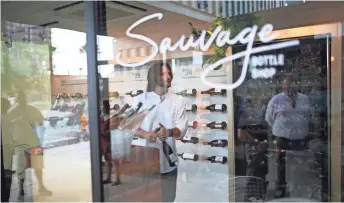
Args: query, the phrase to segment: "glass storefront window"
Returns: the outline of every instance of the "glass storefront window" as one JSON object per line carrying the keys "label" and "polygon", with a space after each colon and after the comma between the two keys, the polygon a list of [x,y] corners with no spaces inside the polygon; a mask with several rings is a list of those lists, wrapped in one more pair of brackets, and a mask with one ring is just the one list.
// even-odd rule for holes
{"label": "glass storefront window", "polygon": [[[43,178],[49,197],[37,196],[30,201],[78,201],[101,200],[115,202],[131,201],[162,202],[224,202],[245,201],[249,202],[274,201],[342,201],[343,188],[342,159],[342,99],[343,15],[344,3],[323,1],[213,1],[120,1],[31,3],[47,11],[40,15],[52,17],[50,23],[39,20],[39,11],[27,19],[15,17],[9,9],[19,9],[20,3],[2,3],[7,8],[2,23],[2,110],[2,120],[14,126],[25,113],[14,113],[23,92],[26,103],[41,113],[23,124],[32,135],[44,135],[44,142],[39,145],[45,154],[42,159],[53,168],[68,164],[68,172],[59,175],[57,179]],[[6,167],[8,183],[12,177],[11,199],[20,197],[20,181],[15,181],[19,166]],[[12,132],[2,124],[4,156],[22,133]],[[58,137],[79,140],[58,147],[46,141],[55,133]],[[78,117],[72,120],[70,116],[46,116],[53,112],[63,113],[70,112]],[[37,24],[41,25],[31,38],[27,30]],[[58,185],[70,178],[74,183],[63,189]],[[8,155],[8,160],[19,160],[20,152]],[[44,167],[44,177],[49,177],[51,168]],[[93,61],[98,69],[89,75]],[[89,85],[99,92],[86,93]],[[99,108],[99,114],[94,113],[92,108]],[[30,8],[30,3],[24,3],[25,7]],[[30,148],[27,153],[38,151]],[[42,184],[38,179],[38,191]],[[90,136],[88,125],[93,132]],[[78,105],[84,109],[77,110]]]}
{"label": "glass storefront window", "polygon": [[[2,160],[5,170],[2,174],[7,181],[3,184],[2,200],[14,202],[19,201],[31,202],[50,201],[92,201],[90,152],[88,127],[87,76],[86,54],[83,46],[86,44],[85,21],[83,15],[78,17],[74,15],[68,10],[70,2],[32,2],[1,2],[2,11],[1,48],[1,88]],[[74,4],[82,15],[84,11],[84,4]]]}

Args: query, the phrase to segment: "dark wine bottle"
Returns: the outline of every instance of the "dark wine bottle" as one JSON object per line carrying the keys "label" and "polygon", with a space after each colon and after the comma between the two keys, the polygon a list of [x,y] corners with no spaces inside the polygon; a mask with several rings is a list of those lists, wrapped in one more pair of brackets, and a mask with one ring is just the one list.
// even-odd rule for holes
{"label": "dark wine bottle", "polygon": [[189,90],[184,90],[175,94],[186,97],[187,96],[195,97],[197,93],[197,90],[195,89],[187,89]]}
{"label": "dark wine bottle", "polygon": [[187,138],[183,138],[181,141],[181,142],[186,143],[190,143],[197,144],[199,142],[199,138],[197,137],[185,137]]}
{"label": "dark wine bottle", "polygon": [[202,143],[205,145],[210,145],[212,147],[226,147],[228,145],[228,141],[224,139],[217,139],[215,140],[214,140],[207,142]]}
{"label": "dark wine bottle", "polygon": [[109,97],[119,98],[117,97],[119,97],[119,93],[116,91],[112,92],[109,92]]}
{"label": "dark wine bottle", "polygon": [[178,156],[185,160],[189,160],[198,161],[199,157],[197,154],[185,153],[180,153],[182,154],[178,154]]}
{"label": "dark wine bottle", "polygon": [[188,123],[188,127],[193,128],[194,128],[194,129],[198,127],[198,122],[196,121],[191,121],[189,122]]}
{"label": "dark wine bottle", "polygon": [[141,90],[133,90],[135,91],[131,91],[125,94],[126,95],[130,95],[128,96],[134,97],[139,95],[143,93],[145,91]]}
{"label": "dark wine bottle", "polygon": [[203,109],[210,110],[208,111],[215,112],[226,112],[227,110],[227,105],[223,104],[214,104],[204,107],[200,107]]}
{"label": "dark wine bottle", "polygon": [[227,163],[227,157],[223,156],[211,156],[206,158],[204,158],[212,163],[219,163],[223,164]]}
{"label": "dark wine bottle", "polygon": [[[162,141],[162,145],[163,153],[165,156],[168,162],[170,167],[172,167],[176,166],[174,162],[173,163],[170,156],[173,155],[173,151],[171,147],[166,141]],[[157,133],[160,129],[160,127],[156,129],[156,131]],[[142,102],[141,105],[139,108],[142,106]]]}
{"label": "dark wine bottle", "polygon": [[187,110],[185,111],[190,111],[194,113],[197,111],[197,105],[193,104],[191,105],[186,105],[185,109]]}
{"label": "dark wine bottle", "polygon": [[219,95],[223,96],[226,95],[226,90],[224,89],[220,89],[212,88],[210,89],[205,91],[201,91],[201,94],[209,94],[211,96],[215,95]]}
{"label": "dark wine bottle", "polygon": [[212,129],[222,129],[222,130],[226,129],[227,125],[227,123],[223,121],[224,122],[212,122],[207,124],[203,124],[203,127],[208,127]]}

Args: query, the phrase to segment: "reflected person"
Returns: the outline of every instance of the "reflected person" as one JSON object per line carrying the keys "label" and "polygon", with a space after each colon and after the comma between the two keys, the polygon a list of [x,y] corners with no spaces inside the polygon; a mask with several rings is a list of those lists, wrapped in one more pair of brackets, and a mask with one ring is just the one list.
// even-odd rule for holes
{"label": "reflected person", "polygon": [[[297,76],[293,74],[287,74],[283,76],[282,92],[276,95],[269,101],[265,119],[272,129],[272,133],[275,138],[277,149],[296,150],[302,150],[305,142],[304,140],[308,134],[310,109],[309,108],[310,104],[309,99],[305,94],[298,93],[299,87],[297,83]],[[285,197],[286,195],[287,184],[286,179],[286,160],[285,162],[286,152],[279,151],[277,159],[277,174],[275,198]]]}
{"label": "reflected person", "polygon": [[[266,155],[267,151],[267,124],[265,120],[266,104],[265,106],[261,96],[260,89],[258,86],[252,87],[247,86],[247,93],[242,104],[240,105],[238,115],[238,128],[237,133],[240,140],[245,143],[246,167],[246,175],[261,178],[265,184],[265,177],[268,172],[267,159]],[[256,197],[259,198],[264,198],[262,197]]]}
{"label": "reflected person", "polygon": [[173,77],[172,69],[168,63],[160,62],[155,62],[148,71],[147,76],[148,83],[147,86],[147,92],[140,95],[135,98],[133,106],[137,106],[140,101],[143,104],[142,109],[147,109],[154,105],[156,105],[154,109],[147,114],[140,127],[136,132],[137,136],[141,138],[139,141],[143,141],[145,146],[154,147],[160,149],[160,171],[162,186],[162,202],[172,202],[175,200],[176,190],[176,183],[178,172],[177,168],[178,162],[176,143],[176,139],[181,138],[185,133],[187,126],[187,119],[184,101],[182,97],[168,91],[171,86],[171,84]]}
{"label": "reflected person", "polygon": [[[19,193],[18,200],[23,202],[24,198],[24,189],[25,173],[25,169],[30,168],[35,169],[35,173],[38,181],[38,187],[39,195],[46,196],[52,195],[51,191],[47,190],[43,183],[43,165],[44,167],[43,151],[40,147],[40,142],[37,136],[35,131],[34,126],[38,125],[42,125],[44,118],[40,110],[35,107],[28,104],[26,98],[25,93],[19,90],[16,99],[16,103],[14,107],[9,110],[9,117],[11,122],[13,123],[15,148],[15,152],[18,158],[17,163],[17,167],[16,171],[19,182]],[[28,151],[34,148],[39,150],[40,148],[39,155],[34,155],[28,156]]]}

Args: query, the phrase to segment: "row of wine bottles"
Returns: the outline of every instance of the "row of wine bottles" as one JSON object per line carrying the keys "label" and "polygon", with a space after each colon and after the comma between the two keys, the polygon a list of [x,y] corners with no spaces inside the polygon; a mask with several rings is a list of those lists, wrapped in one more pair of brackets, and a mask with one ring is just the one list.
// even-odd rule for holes
{"label": "row of wine bottles", "polygon": [[199,127],[199,126],[202,127],[207,127],[211,129],[218,129],[225,130],[227,127],[227,123],[225,121],[221,122],[211,122],[207,124],[200,124],[196,121],[191,121],[189,122],[188,123],[188,127],[195,129]]}
{"label": "row of wine bottles", "polygon": [[182,153],[177,155],[182,158],[184,160],[190,160],[194,161],[203,160],[207,160],[211,162],[212,163],[218,163],[223,164],[227,163],[227,157],[225,156],[219,156],[201,157],[201,156],[197,154],[187,153]]}
{"label": "row of wine bottles", "polygon": [[[212,88],[205,91],[201,91],[201,94],[208,94],[212,96],[216,95],[225,96],[226,94],[226,90],[224,89],[220,89]],[[187,97],[185,96],[195,97],[197,93],[197,90],[195,89],[188,89],[177,93],[175,94],[182,96]],[[137,96],[143,93],[145,91],[141,90],[134,90],[123,94],[126,95],[133,97]],[[109,97],[111,97],[118,98],[120,95],[120,93],[116,91],[112,92],[109,92]]]}
{"label": "row of wine bottles", "polygon": [[[204,94],[209,94],[211,96],[217,95],[224,96],[226,95],[226,90],[224,89],[220,89],[213,88],[209,89],[205,91],[202,91],[199,93]],[[191,97],[195,97],[197,94],[197,90],[195,89],[188,89],[177,93],[175,94],[186,97],[188,96]]]}
{"label": "row of wine bottles", "polygon": [[[199,109],[204,110],[209,110],[211,112],[226,112],[227,110],[227,105],[225,104],[211,104],[213,105],[205,106],[200,106]],[[197,112],[198,106],[196,104],[192,104],[190,105],[186,105],[186,111],[189,111],[194,113]]]}
{"label": "row of wine bottles", "polygon": [[[205,106],[200,106],[200,109],[203,110],[209,110],[211,112],[226,112],[227,110],[227,105],[225,104],[211,104],[213,105]],[[196,112],[198,108],[197,105],[193,104],[191,105],[186,105],[186,111],[190,111],[194,113]],[[120,108],[118,104],[115,104],[113,108],[115,110],[119,110]]]}
{"label": "row of wine bottles", "polygon": [[88,95],[84,95],[80,93],[74,93],[70,94],[64,93],[61,93],[53,95],[57,98],[55,99],[64,99],[66,100],[71,98],[74,99],[80,99]]}
{"label": "row of wine bottles", "polygon": [[[128,92],[123,95],[127,95],[133,97],[137,96],[143,93],[145,91],[141,90],[135,90]],[[118,98],[120,95],[120,93],[116,91],[112,92],[109,92],[109,97],[112,98],[112,97],[114,98]]]}
{"label": "row of wine bottles", "polygon": [[226,147],[228,145],[228,141],[224,139],[217,139],[209,141],[202,141],[201,143],[198,137],[186,137],[181,140],[181,142],[186,143],[198,144],[199,143],[203,145],[210,145],[212,147]]}

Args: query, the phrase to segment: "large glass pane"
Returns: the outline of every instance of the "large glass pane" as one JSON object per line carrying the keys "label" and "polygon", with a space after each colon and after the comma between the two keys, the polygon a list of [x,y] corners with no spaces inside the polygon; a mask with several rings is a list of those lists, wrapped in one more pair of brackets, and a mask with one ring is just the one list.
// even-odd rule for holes
{"label": "large glass pane", "polygon": [[2,17],[1,42],[2,56],[1,73],[2,136],[3,160],[7,183],[3,185],[7,192],[2,191],[2,196],[6,193],[10,201],[34,201],[91,201],[92,197],[91,182],[89,135],[88,131],[87,94],[87,69],[85,48],[86,40],[85,30],[84,7],[83,2],[23,2],[1,2]]}
{"label": "large glass pane", "polygon": [[[127,103],[134,110],[141,101],[141,111],[156,105],[138,126],[129,130],[112,129],[106,145],[109,149],[105,154],[109,157],[104,166],[104,194],[107,201],[270,201],[281,198],[300,201],[339,201],[341,194],[341,181],[336,178],[341,176],[340,134],[341,130],[341,89],[342,25],[333,11],[343,7],[343,3],[292,1],[158,1],[150,2],[118,1],[107,2],[98,10],[102,17],[99,23],[104,31],[98,41],[99,51],[99,72],[108,85],[109,96],[104,103],[116,112]],[[153,137],[163,133],[166,127],[167,140]],[[328,20],[324,20],[320,13],[328,13]],[[166,151],[164,146],[170,146],[171,152]],[[105,42],[105,36],[109,37],[109,42]],[[253,52],[245,55],[246,50]]]}

